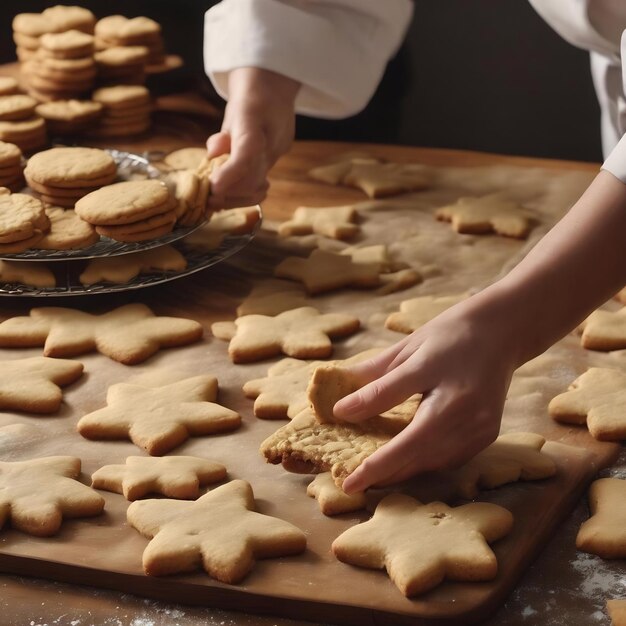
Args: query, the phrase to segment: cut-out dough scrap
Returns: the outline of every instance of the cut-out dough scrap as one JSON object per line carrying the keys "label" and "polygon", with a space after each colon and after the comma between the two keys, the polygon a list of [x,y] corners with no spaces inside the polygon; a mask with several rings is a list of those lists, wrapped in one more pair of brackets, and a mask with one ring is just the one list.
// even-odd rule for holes
{"label": "cut-out dough scrap", "polygon": [[540,480],[553,476],[556,472],[556,466],[552,458],[542,452],[542,448],[545,443],[545,438],[539,435],[531,433],[520,432],[500,435],[494,442],[460,468],[454,472],[459,495],[468,499],[474,499],[478,494],[480,489],[490,489],[519,480],[526,481]]}
{"label": "cut-out dough scrap", "polygon": [[136,303],[122,306],[102,315],[95,315],[69,308],[49,307],[31,309],[30,315],[10,318],[0,324],[0,347],[22,348],[44,346],[44,355],[51,357],[70,357],[96,350],[112,359],[128,365],[136,364],[145,360],[161,348],[185,345],[201,339],[203,331],[202,326],[196,321],[180,318],[156,316],[145,304]]}
{"label": "cut-out dough scrap", "polygon": [[580,326],[578,330],[582,332],[581,345],[585,348],[590,350],[607,351],[626,349],[626,306],[616,312],[601,310],[594,311]]}
{"label": "cut-out dough scrap", "polygon": [[435,216],[438,220],[451,222],[453,228],[456,232],[468,234],[487,234],[492,233],[515,238],[526,238],[533,226],[534,222],[532,214],[514,201],[508,199],[499,194],[493,194],[481,197],[463,197],[458,199],[456,203],[436,209]]}
{"label": "cut-out dough scrap", "polygon": [[576,540],[576,546],[580,550],[594,554],[607,559],[626,558],[626,481],[615,478],[602,478],[592,483],[588,494],[591,517],[581,525]]}
{"label": "cut-out dough scrap", "polygon": [[81,418],[77,425],[78,432],[86,438],[99,440],[116,439],[129,439],[136,445],[154,456],[161,456],[184,442],[191,436],[199,436],[231,431],[240,426],[241,418],[237,413],[216,403],[218,384],[214,376],[200,375],[157,388],[125,383],[119,383],[109,387],[107,395],[107,406]]}
{"label": "cut-out dough scrap", "polygon": [[104,499],[95,491],[77,480],[81,471],[81,462],[78,458],[67,456],[52,456],[27,461],[7,462],[0,462],[0,528],[10,521],[13,527],[32,535],[44,537],[53,535],[58,531],[64,518],[95,516],[101,513],[104,507]]}
{"label": "cut-out dough scrap", "polygon": [[47,265],[37,261],[19,261],[19,262],[4,260],[0,260],[0,283],[20,284],[42,288],[52,288],[56,286],[56,280],[54,275]]}
{"label": "cut-out dough scrap", "polygon": [[400,311],[392,313],[388,316],[385,325],[388,329],[404,333],[409,334],[416,330],[449,308],[467,298],[468,294],[457,294],[448,296],[422,296],[403,301],[400,305]]}
{"label": "cut-out dough scrap", "polygon": [[364,492],[359,492],[352,494],[346,494],[341,488],[336,485],[330,472],[325,472],[317,475],[307,488],[307,495],[317,499],[320,509],[324,515],[331,516],[361,510],[366,507],[366,498]]}
{"label": "cut-out dough scrap", "polygon": [[80,378],[83,372],[83,364],[77,361],[39,357],[33,357],[24,359],[0,361],[0,410],[16,410],[37,413],[53,413],[58,410],[63,399],[63,394],[60,387],[68,385]]}
{"label": "cut-out dough scrap", "polygon": [[356,221],[358,213],[353,205],[331,207],[321,208],[300,206],[296,209],[291,219],[279,225],[278,234],[283,237],[316,234],[335,239],[345,240],[353,237],[361,230]]}
{"label": "cut-out dough scrap", "polygon": [[187,268],[187,262],[184,256],[172,246],[167,245],[156,248],[135,253],[113,257],[102,257],[90,260],[86,267],[80,275],[79,279],[82,284],[87,286],[102,282],[121,283],[127,283],[140,274],[158,271],[166,272],[170,271],[179,272]]}
{"label": "cut-out dough scrap", "polygon": [[626,439],[626,373],[620,370],[607,368],[590,368],[570,385],[569,390],[553,398],[548,407],[549,413],[556,421],[574,424],[586,424],[593,437],[599,440],[610,441],[616,441]]}
{"label": "cut-out dough scrap", "polygon": [[233,322],[217,322],[212,325],[213,334],[220,339],[230,340],[228,351],[232,361],[236,363],[251,362],[273,357],[282,353],[295,358],[306,359],[326,358],[332,354],[332,346],[331,339],[348,336],[359,330],[360,324],[358,319],[349,315],[338,313],[322,314],[314,307],[303,307],[284,312],[274,317],[259,315],[249,315],[241,317]]}
{"label": "cut-out dough scrap", "polygon": [[407,425],[406,415],[401,415],[386,417],[379,416],[357,424],[341,423],[320,423],[311,409],[305,409],[290,422],[279,429],[261,444],[261,452],[269,463],[277,464],[281,463],[286,470],[297,473],[317,473],[330,471],[337,486],[341,486],[345,478],[355,470],[363,461],[391,439]]}
{"label": "cut-out dough scrap", "polygon": [[131,504],[127,512],[128,523],[144,536],[151,539],[143,554],[143,567],[146,574],[156,576],[192,571],[203,567],[207,574],[224,583],[237,584],[249,573],[257,559],[279,557],[298,554],[306,549],[306,536],[301,530],[286,521],[256,512],[253,491],[249,484],[242,480],[234,480],[209,492],[193,502],[163,499],[138,501]]}
{"label": "cut-out dough scrap", "polygon": [[466,581],[489,581],[496,577],[498,566],[496,557],[488,545],[507,535],[513,526],[513,517],[507,509],[491,503],[472,503],[452,508],[441,502],[425,504],[403,494],[393,494],[384,498],[378,505],[372,518],[345,531],[332,544],[333,552],[339,560],[356,566],[373,569],[386,569],[389,576],[404,595],[410,597],[423,593],[437,586],[445,580]]}
{"label": "cut-out dough scrap", "polygon": [[[268,370],[266,377],[247,381],[242,388],[246,397],[255,399],[254,408],[255,416],[264,419],[283,419],[292,418],[310,405],[307,395],[307,388],[312,375],[316,368],[324,362],[316,361],[305,363],[296,359],[286,358],[271,366]],[[379,353],[380,349],[371,349],[337,362],[344,366],[348,366],[362,361]]]}
{"label": "cut-out dough scrap", "polygon": [[126,459],[126,464],[105,465],[92,474],[92,487],[123,494],[127,500],[134,501],[150,493],[158,493],[169,498],[184,499],[196,499],[200,494],[200,486],[222,481],[226,476],[226,469],[223,465],[202,458],[187,456],[174,456],[158,458],[131,456]]}
{"label": "cut-out dough scrap", "polygon": [[309,294],[314,295],[345,287],[364,288],[373,288],[380,285],[380,270],[376,264],[355,263],[349,256],[334,253],[317,249],[312,251],[308,258],[294,257],[287,257],[274,268],[274,275],[279,278],[285,278],[301,282]]}

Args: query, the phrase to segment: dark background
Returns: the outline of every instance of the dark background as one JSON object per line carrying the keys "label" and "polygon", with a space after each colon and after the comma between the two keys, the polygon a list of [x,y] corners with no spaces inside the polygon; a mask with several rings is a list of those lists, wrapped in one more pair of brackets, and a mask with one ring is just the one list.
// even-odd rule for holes
{"label": "dark background", "polygon": [[[364,112],[348,120],[328,121],[298,118],[297,137],[303,139],[331,139],[406,144],[479,150],[501,153],[595,161],[601,160],[599,111],[591,81],[588,54],[569,45],[550,29],[525,0],[417,0],[413,22],[403,48],[392,62],[373,100]],[[169,51],[182,55],[199,88],[206,87],[202,65],[202,35],[204,11],[215,2],[208,0],[95,0],[72,2],[90,8],[98,17],[118,12],[128,16],[147,15],[161,22]],[[0,7],[0,62],[15,60],[10,24],[14,13],[41,10],[53,3],[36,0],[4,1]]]}

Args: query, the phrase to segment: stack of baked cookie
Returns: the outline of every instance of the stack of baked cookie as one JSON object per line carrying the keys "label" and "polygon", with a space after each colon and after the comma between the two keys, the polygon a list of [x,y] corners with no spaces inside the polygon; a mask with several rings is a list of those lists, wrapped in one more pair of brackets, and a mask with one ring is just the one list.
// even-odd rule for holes
{"label": "stack of baked cookie", "polygon": [[6,188],[14,192],[20,189],[23,185],[23,178],[22,155],[21,151],[18,146],[0,141],[0,186]]}
{"label": "stack of baked cookie", "polygon": [[[33,151],[39,149],[45,145],[47,141],[46,123],[39,115],[33,113],[36,103],[31,97],[18,95],[6,96],[1,98],[14,100],[5,100],[4,108],[5,112],[12,111],[12,115],[16,115],[16,110],[28,111],[28,116],[22,119],[0,119],[0,141],[14,143],[23,151]],[[0,110],[4,107],[0,104]]]}
{"label": "stack of baked cookie", "polygon": [[31,157],[24,172],[29,187],[35,191],[45,203],[56,206],[70,208],[81,198],[104,185],[114,182],[117,172],[115,161],[107,152],[94,148],[66,147],[64,148],[55,148],[38,153]]}
{"label": "stack of baked cookie", "polygon": [[75,6],[64,6],[58,5],[46,9],[41,13],[23,13],[16,15],[13,21],[13,38],[17,47],[17,56],[20,61],[27,61],[34,58],[40,46],[40,39],[42,35],[49,33],[60,33],[70,30],[76,30],[93,35],[95,23],[95,16],[87,9]]}
{"label": "stack of baked cookie", "polygon": [[11,95],[19,93],[19,86],[16,79],[12,77],[6,76],[0,76],[0,96]]}
{"label": "stack of baked cookie", "polygon": [[43,236],[45,231],[49,229],[50,224],[41,201],[29,195],[18,193],[12,195],[8,189],[0,188],[0,254],[12,254],[22,252],[34,246]]}
{"label": "stack of baked cookie", "polygon": [[149,49],[144,46],[115,46],[96,53],[95,57],[98,73],[98,83],[102,85],[129,84],[145,84],[146,75],[145,70],[149,57]]}
{"label": "stack of baked cookie", "polygon": [[100,103],[89,100],[79,100],[72,99],[47,102],[40,104],[36,107],[36,111],[45,121],[50,134],[69,135],[80,133],[97,125],[103,109]]}
{"label": "stack of baked cookie", "polygon": [[123,242],[138,242],[158,238],[172,231],[176,220],[176,210],[177,202],[163,181],[153,180],[127,181],[106,186],[83,197],[76,203],[75,210],[80,218],[95,226],[98,234]]}
{"label": "stack of baked cookie", "polygon": [[164,58],[164,47],[160,24],[155,21],[146,17],[127,18],[121,15],[110,15],[96,22],[95,31],[98,49],[103,49],[120,46],[144,46],[148,49],[150,66],[162,63]]}
{"label": "stack of baked cookie", "polygon": [[151,108],[149,91],[142,85],[118,85],[98,89],[94,92],[92,98],[103,106],[103,114],[98,125],[92,132],[93,136],[104,137],[114,137],[134,135],[146,131],[150,126],[150,114]]}
{"label": "stack of baked cookie", "polygon": [[60,33],[49,33],[41,36],[39,48],[34,57],[22,66],[23,75],[29,92],[40,100],[46,101],[79,97],[92,89],[95,83],[96,67],[94,56],[94,37],[75,29]]}

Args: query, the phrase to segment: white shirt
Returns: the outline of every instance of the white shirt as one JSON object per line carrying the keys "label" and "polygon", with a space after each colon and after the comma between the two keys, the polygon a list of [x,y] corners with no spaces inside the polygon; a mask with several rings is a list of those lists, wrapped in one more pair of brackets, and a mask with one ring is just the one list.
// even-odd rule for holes
{"label": "white shirt", "polygon": [[[340,118],[356,114],[366,106],[381,79],[388,61],[396,52],[405,36],[413,11],[412,0],[223,0],[206,13],[204,55],[206,71],[221,97],[228,98],[228,72],[239,67],[258,67],[274,71],[299,81],[302,85],[296,101],[296,112],[323,118]],[[626,0],[529,0],[533,7],[559,34],[572,44],[590,51],[593,78],[602,112],[602,140],[606,161],[602,166],[626,184],[626,74],[621,59],[626,59]]]}

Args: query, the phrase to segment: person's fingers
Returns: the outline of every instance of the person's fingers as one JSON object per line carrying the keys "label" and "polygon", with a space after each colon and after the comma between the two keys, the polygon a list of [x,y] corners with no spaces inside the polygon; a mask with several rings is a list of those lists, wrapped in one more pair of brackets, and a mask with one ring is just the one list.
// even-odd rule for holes
{"label": "person's fingers", "polygon": [[346,421],[357,422],[377,415],[396,406],[410,396],[416,393],[424,393],[425,389],[420,388],[420,365],[417,356],[406,361],[394,369],[370,382],[356,391],[343,398],[336,403],[333,410],[335,416]]}
{"label": "person's fingers", "polygon": [[356,378],[364,383],[370,382],[375,379],[380,377],[389,371],[389,366],[396,358],[398,354],[402,351],[408,340],[407,337],[383,350],[377,354],[363,361],[354,364],[347,368]]}
{"label": "person's fingers", "polygon": [[208,155],[209,158],[214,158],[230,152],[231,141],[230,134],[225,131],[221,131],[212,135],[208,138],[206,143]]}

